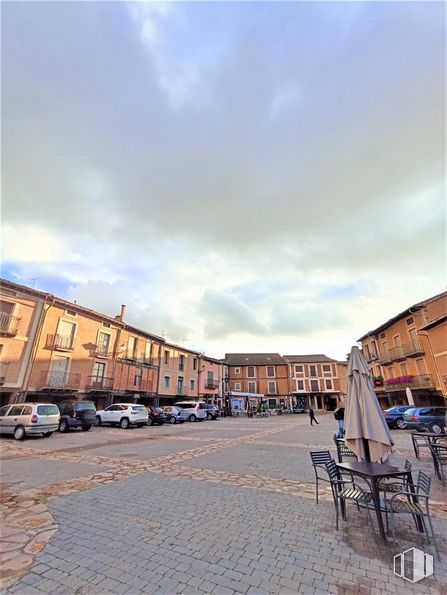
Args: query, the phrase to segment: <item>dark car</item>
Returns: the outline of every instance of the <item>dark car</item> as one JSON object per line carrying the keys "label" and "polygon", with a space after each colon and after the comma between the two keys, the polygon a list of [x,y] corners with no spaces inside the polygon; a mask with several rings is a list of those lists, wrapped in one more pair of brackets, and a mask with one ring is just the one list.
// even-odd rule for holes
{"label": "dark car", "polygon": [[305,412],[305,407],[302,405],[295,405],[293,408],[293,413],[296,414],[304,414]]}
{"label": "dark car", "polygon": [[67,432],[72,428],[76,428],[80,427],[83,431],[89,431],[93,425],[96,425],[96,405],[91,401],[83,401],[75,399],[68,399],[57,404],[60,411],[59,432]]}
{"label": "dark car", "polygon": [[149,418],[147,424],[148,425],[150,426],[155,425],[162,425],[166,420],[165,414],[163,409],[159,407],[147,407]]}
{"label": "dark car", "polygon": [[406,429],[406,422],[404,421],[403,414],[407,411],[413,407],[410,405],[403,405],[401,406],[395,406],[383,411],[386,423],[391,428]]}
{"label": "dark car", "polygon": [[411,408],[404,412],[404,421],[406,424],[406,428],[415,429],[419,431],[423,430],[427,430],[433,433],[438,434],[445,432],[445,417],[447,409],[446,407],[438,407],[425,407]]}
{"label": "dark car", "polygon": [[216,420],[218,417],[220,412],[217,406],[213,404],[207,404],[206,407],[206,418],[209,420]]}

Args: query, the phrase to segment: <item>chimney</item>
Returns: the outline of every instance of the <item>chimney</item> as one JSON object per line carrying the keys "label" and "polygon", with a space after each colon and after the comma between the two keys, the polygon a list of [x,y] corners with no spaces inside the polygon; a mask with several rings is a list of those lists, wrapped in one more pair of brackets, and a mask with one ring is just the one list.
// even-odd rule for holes
{"label": "chimney", "polygon": [[125,311],[126,306],[122,304],[121,306],[121,310],[119,315],[115,317],[117,318],[116,319],[122,322],[124,321],[124,317]]}

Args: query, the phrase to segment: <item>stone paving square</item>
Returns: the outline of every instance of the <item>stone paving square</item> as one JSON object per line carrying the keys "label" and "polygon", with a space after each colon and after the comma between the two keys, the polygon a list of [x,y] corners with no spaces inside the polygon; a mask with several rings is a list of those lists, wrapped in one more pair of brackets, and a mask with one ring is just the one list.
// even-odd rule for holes
{"label": "stone paving square", "polygon": [[[397,521],[397,543],[382,544],[374,535],[366,512],[348,504],[347,522],[341,521],[339,532],[335,528],[335,510],[329,490],[323,488],[318,506],[315,501],[312,469],[309,454],[309,433],[315,445],[331,445],[334,426],[332,416],[326,414],[310,433],[305,416],[285,416],[258,420],[230,419],[171,427],[154,439],[152,428],[142,428],[138,434],[117,429],[95,428],[87,446],[80,434],[57,435],[35,447],[35,441],[15,442],[0,439],[0,451],[7,456],[1,503],[2,520],[1,584],[5,592],[29,595],[36,593],[86,594],[195,593],[286,593],[350,594],[407,593],[445,593],[447,571],[445,566],[447,515],[444,487],[433,478],[433,518],[443,562],[434,559],[434,575],[413,584],[393,574],[393,556],[415,546],[433,555],[433,547],[415,532],[411,519]],[[392,432],[396,445],[395,461],[401,463],[411,453],[409,432]],[[413,456],[414,468],[431,469],[428,458],[416,463]],[[5,477],[22,483],[7,484]]]}

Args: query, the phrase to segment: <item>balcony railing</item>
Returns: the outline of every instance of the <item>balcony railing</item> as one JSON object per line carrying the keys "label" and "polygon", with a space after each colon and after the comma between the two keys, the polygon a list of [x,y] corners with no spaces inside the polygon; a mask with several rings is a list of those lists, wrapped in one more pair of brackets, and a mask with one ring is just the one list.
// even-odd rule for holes
{"label": "balcony railing", "polygon": [[94,357],[102,358],[106,358],[108,359],[112,357],[113,353],[109,350],[109,346],[107,345],[99,345],[95,348],[97,349],[92,350],[91,355]]}
{"label": "balcony railing", "polygon": [[365,350],[363,350],[363,353],[367,362],[370,363],[379,359],[379,357],[377,353],[373,351],[370,351],[369,353]]}
{"label": "balcony railing", "polygon": [[72,351],[74,348],[75,338],[71,335],[61,335],[57,334],[53,335],[48,333],[47,337],[46,346],[47,349],[52,349],[64,351]]}
{"label": "balcony railing", "polygon": [[177,387],[176,391],[176,395],[183,395],[184,393],[184,388],[182,387]]}
{"label": "balcony railing", "polygon": [[394,361],[401,361],[409,357],[414,357],[425,353],[419,341],[412,341],[402,345],[396,346],[386,350],[383,354],[378,356],[379,363],[386,365]]}
{"label": "balcony railing", "polygon": [[107,377],[95,375],[91,375],[93,376],[88,376],[88,381],[86,386],[86,390],[113,390],[113,377]]}
{"label": "balcony railing", "polygon": [[417,356],[425,353],[420,342],[418,341],[412,341],[403,345],[403,351],[406,357],[411,357]]}
{"label": "balcony railing", "polygon": [[3,336],[14,336],[17,334],[19,325],[21,318],[2,312],[0,315],[0,334]]}
{"label": "balcony railing", "polygon": [[61,371],[43,370],[41,373],[40,381],[37,388],[67,389],[77,389],[80,387],[81,375],[80,373],[69,373]]}
{"label": "balcony railing", "polygon": [[219,388],[219,381],[217,380],[206,380],[205,383],[205,388],[210,389],[215,389]]}
{"label": "balcony railing", "polygon": [[411,389],[428,389],[435,388],[433,380],[431,374],[426,374],[422,375],[417,375],[413,376],[409,375],[387,379],[383,388],[383,390],[390,391],[397,391],[404,390],[408,387]]}
{"label": "balcony railing", "polygon": [[139,356],[136,358],[136,362],[144,366],[154,367],[158,367],[157,363],[155,362],[158,361],[154,358],[143,356]]}

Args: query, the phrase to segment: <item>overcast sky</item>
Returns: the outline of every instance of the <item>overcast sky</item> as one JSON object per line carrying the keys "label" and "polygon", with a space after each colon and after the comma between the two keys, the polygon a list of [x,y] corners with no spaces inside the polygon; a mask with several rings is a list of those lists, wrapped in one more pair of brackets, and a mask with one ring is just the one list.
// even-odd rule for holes
{"label": "overcast sky", "polygon": [[114,316],[125,303],[128,322],[218,358],[226,352],[322,353],[342,359],[359,336],[414,303],[445,290],[445,6],[443,2],[245,3],[6,2],[2,7],[3,276],[45,290]]}

